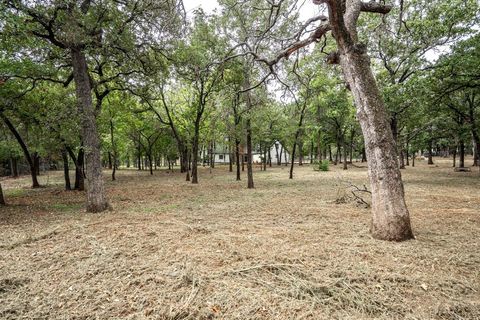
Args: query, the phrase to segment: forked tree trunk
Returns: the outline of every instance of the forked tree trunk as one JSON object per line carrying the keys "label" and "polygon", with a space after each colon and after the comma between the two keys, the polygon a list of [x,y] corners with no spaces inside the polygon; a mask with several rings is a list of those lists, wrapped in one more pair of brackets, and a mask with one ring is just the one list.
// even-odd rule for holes
{"label": "forked tree trunk", "polygon": [[[396,145],[392,134],[383,100],[370,67],[370,62],[365,45],[358,42],[357,29],[357,22],[361,11],[380,12],[373,11],[359,0],[314,0],[315,4],[327,2],[329,12],[330,26],[338,48],[337,58],[330,61],[340,63],[346,80],[352,92],[355,103],[357,117],[361,127],[365,141],[365,147],[368,160],[368,169],[372,195],[372,214],[371,233],[374,238],[385,240],[401,241],[413,238],[408,210],[405,201],[403,185],[397,157]],[[391,10],[388,7],[378,3],[369,2],[370,6],[383,6],[384,14]]]}
{"label": "forked tree trunk", "polygon": [[90,80],[87,69],[87,65],[84,53],[81,48],[73,48],[71,51],[73,70],[73,74],[76,87],[76,95],[80,117],[81,117],[82,139],[85,145],[85,154],[87,173],[87,180],[88,184],[87,191],[87,212],[100,212],[110,208],[107,200],[103,178],[102,171],[100,148],[100,142],[97,127],[95,112],[92,101]]}

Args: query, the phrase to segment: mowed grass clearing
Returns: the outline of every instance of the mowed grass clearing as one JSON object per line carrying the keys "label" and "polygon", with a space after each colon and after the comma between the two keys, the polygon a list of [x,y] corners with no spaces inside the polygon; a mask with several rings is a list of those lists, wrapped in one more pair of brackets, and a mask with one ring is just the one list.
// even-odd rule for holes
{"label": "mowed grass clearing", "polygon": [[61,172],[51,172],[39,178],[45,188],[29,190],[29,177],[1,180],[9,207],[0,209],[0,319],[298,319],[480,319],[480,176],[477,168],[468,173],[454,173],[448,160],[436,159],[436,166],[428,166],[422,160],[402,172],[416,240],[400,243],[377,241],[369,236],[370,211],[351,202],[337,203],[345,192],[342,179],[360,185],[368,182],[366,168],[352,168],[344,172],[340,166],[331,166],[330,172],[316,172],[310,166],[296,167],[293,181],[288,179],[288,168],[275,166],[264,172],[255,169],[255,190],[246,189],[246,174],[239,183],[226,167],[200,170],[199,185],[191,185],[180,172],[157,171],[152,177],[146,171],[124,170],[117,171],[118,180],[112,183],[104,172],[113,211],[99,214],[84,213],[84,193],[63,191]]}

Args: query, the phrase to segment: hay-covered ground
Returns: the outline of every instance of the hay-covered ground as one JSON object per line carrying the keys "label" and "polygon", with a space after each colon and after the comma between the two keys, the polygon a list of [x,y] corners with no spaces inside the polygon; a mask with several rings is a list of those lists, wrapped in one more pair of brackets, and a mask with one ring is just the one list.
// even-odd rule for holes
{"label": "hay-covered ground", "polygon": [[370,319],[480,319],[480,176],[477,170],[469,173],[455,173],[446,160],[436,159],[436,166],[428,166],[423,162],[402,171],[416,240],[402,243],[389,243],[372,239],[368,232],[370,211],[352,202],[335,201],[347,195],[342,180],[361,185],[367,182],[366,168],[352,168],[347,171],[332,166],[330,172],[318,172],[307,166],[296,168],[294,181],[289,180],[287,168],[275,166],[265,172],[255,171],[256,190],[247,190],[245,181],[237,182],[225,167],[201,170],[199,186],[184,182],[184,174],[158,171],[152,177],[146,172],[120,170],[117,182],[108,182],[108,193],[115,211],[99,214],[88,214],[83,211],[84,193],[63,191],[61,172],[44,174],[40,180],[47,188],[30,190],[28,177],[2,180],[9,206],[0,210],[0,319]]}

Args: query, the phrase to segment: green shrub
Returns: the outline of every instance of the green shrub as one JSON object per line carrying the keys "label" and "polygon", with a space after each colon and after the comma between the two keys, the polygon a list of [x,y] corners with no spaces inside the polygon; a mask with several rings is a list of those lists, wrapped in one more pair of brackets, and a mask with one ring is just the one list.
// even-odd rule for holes
{"label": "green shrub", "polygon": [[314,170],[317,171],[329,171],[329,166],[330,162],[327,160],[323,160],[321,161],[315,161],[314,164]]}

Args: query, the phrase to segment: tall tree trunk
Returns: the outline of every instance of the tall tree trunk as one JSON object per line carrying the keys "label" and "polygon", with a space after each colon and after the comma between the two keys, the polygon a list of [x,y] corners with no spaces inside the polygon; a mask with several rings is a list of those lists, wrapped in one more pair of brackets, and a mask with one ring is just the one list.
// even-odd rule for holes
{"label": "tall tree trunk", "polygon": [[400,169],[405,169],[405,161],[404,157],[405,159],[403,148],[400,148]]}
{"label": "tall tree trunk", "polygon": [[115,177],[116,172],[117,162],[117,155],[115,142],[114,135],[114,127],[113,120],[114,119],[110,118],[110,136],[111,138],[113,165],[111,169],[112,169],[112,181],[115,181],[116,179],[116,175]]}
{"label": "tall tree trunk", "polygon": [[111,171],[112,167],[112,156],[110,151],[106,153],[108,153],[108,169],[110,169]]}
{"label": "tall tree trunk", "polygon": [[363,133],[368,161],[368,170],[372,195],[372,214],[371,233],[374,238],[385,240],[400,241],[413,238],[409,214],[405,201],[403,184],[398,163],[396,146],[389,123],[383,100],[370,67],[370,59],[367,54],[365,45],[358,42],[356,26],[362,5],[360,0],[347,0],[344,7],[342,0],[327,0],[330,24],[338,49],[338,59],[347,82],[354,98],[357,117]]}
{"label": "tall tree trunk", "polygon": [[457,146],[455,146],[455,149],[453,151],[453,162],[452,167],[454,167],[455,169],[456,165],[456,160],[457,150]]}
{"label": "tall tree trunk", "polygon": [[[293,179],[293,174],[295,154],[296,154],[297,141],[299,137],[301,124],[303,119],[303,110],[299,126],[296,133],[294,143],[292,148],[291,161],[289,176],[289,179]],[[300,148],[299,151],[301,152]],[[300,160],[300,157],[299,158]]]}
{"label": "tall tree trunk", "polygon": [[464,139],[460,140],[459,149],[459,168],[464,168],[465,166],[465,144],[463,140]]}
{"label": "tall tree trunk", "polygon": [[429,165],[433,165],[434,164],[433,159],[433,139],[429,139],[428,144],[428,160],[427,164]]}
{"label": "tall tree trunk", "polygon": [[269,167],[272,167],[272,159],[271,150],[271,146],[266,147],[268,148],[268,161]]}
{"label": "tall tree trunk", "polygon": [[76,87],[76,94],[79,112],[81,118],[82,136],[86,151],[85,155],[86,161],[88,187],[87,188],[87,204],[86,208],[87,212],[100,212],[109,208],[109,204],[107,200],[102,172],[100,149],[100,142],[97,127],[94,107],[92,101],[90,80],[87,69],[87,65],[84,53],[81,48],[73,48],[71,51],[73,70],[73,74]]}
{"label": "tall tree trunk", "polygon": [[34,169],[36,173],[37,176],[41,175],[40,174],[40,157],[38,153],[36,152],[35,151],[32,155],[33,159]]}
{"label": "tall tree trunk", "polygon": [[233,172],[232,150],[231,139],[229,136],[228,140],[229,162],[229,172]]}
{"label": "tall tree trunk", "polygon": [[84,176],[82,171],[84,155],[83,152],[83,148],[79,149],[78,157],[76,157],[73,151],[70,147],[66,146],[65,147],[66,149],[75,166],[75,178],[74,189],[76,190],[83,191],[84,189]]}
{"label": "tall tree trunk", "polygon": [[246,121],[246,131],[247,137],[246,136],[247,149],[247,188],[249,189],[253,189],[254,187],[253,175],[252,154],[253,154],[252,149],[252,135],[251,124],[250,115],[249,115]]}
{"label": "tall tree trunk", "polygon": [[6,204],[6,203],[3,192],[2,187],[0,182],[0,206],[5,206]]}
{"label": "tall tree trunk", "polygon": [[372,216],[371,233],[375,239],[400,241],[414,238],[410,223],[409,212],[405,202],[404,189],[398,164],[396,146],[387,118],[386,110],[380,93],[370,67],[370,61],[366,53],[352,48],[343,48],[340,44],[340,63],[353,94],[357,111],[357,117],[360,123],[365,140],[365,147],[368,160],[368,168],[372,194]]}
{"label": "tall tree trunk", "polygon": [[343,170],[347,170],[348,169],[347,162],[347,145],[346,140],[344,135],[342,139],[343,141],[343,154],[344,158],[343,165]]}
{"label": "tall tree trunk", "polygon": [[265,144],[264,148],[263,163],[263,170],[266,171],[267,163],[267,144]]}
{"label": "tall tree trunk", "polygon": [[236,181],[240,181],[241,179],[240,157],[240,141],[237,137],[235,140],[235,151],[236,169]]}
{"label": "tall tree trunk", "polygon": [[474,127],[475,130],[472,130],[472,134],[474,145],[474,161],[473,166],[479,166],[480,164],[480,136],[477,131],[476,132],[476,127]]}
{"label": "tall tree trunk", "polygon": [[150,149],[147,155],[149,164],[149,167],[150,175],[153,175],[153,167],[152,152]]}
{"label": "tall tree trunk", "polygon": [[[195,123],[194,131],[194,135],[192,149],[192,184],[198,184],[198,173],[197,169],[198,161],[199,133],[200,125],[200,117],[202,116],[197,113],[197,117]],[[212,160],[210,156],[210,158],[210,163]]]}
{"label": "tall tree trunk", "polygon": [[283,144],[280,149],[280,151],[277,163],[280,167],[282,163],[283,148]]}
{"label": "tall tree trunk", "polygon": [[303,166],[303,142],[301,138],[300,141],[298,143],[298,154],[299,162],[299,166]]}
{"label": "tall tree trunk", "polygon": [[71,184],[69,174],[69,167],[67,151],[64,147],[61,152],[63,163],[64,173],[65,185],[65,189],[68,191],[72,190],[71,189]]}
{"label": "tall tree trunk", "polygon": [[408,142],[406,145],[405,152],[406,166],[410,166],[409,153],[409,147]]}

